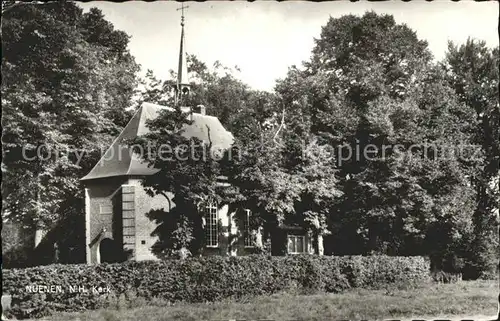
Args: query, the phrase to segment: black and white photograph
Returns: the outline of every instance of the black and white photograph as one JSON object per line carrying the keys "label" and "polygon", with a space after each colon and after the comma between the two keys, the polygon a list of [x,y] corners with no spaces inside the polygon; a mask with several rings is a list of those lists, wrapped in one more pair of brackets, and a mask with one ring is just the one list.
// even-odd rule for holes
{"label": "black and white photograph", "polygon": [[64,1],[2,1],[1,33],[2,51],[1,81],[2,171],[2,320],[106,321],[355,320],[499,320],[500,203],[499,2],[495,1],[190,1]]}

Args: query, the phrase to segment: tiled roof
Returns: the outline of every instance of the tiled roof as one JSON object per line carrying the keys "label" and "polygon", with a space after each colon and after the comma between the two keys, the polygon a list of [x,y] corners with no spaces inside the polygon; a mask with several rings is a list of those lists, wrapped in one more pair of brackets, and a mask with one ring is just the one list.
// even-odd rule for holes
{"label": "tiled roof", "polygon": [[[137,155],[131,153],[124,141],[143,135],[149,132],[146,123],[149,120],[156,118],[161,110],[175,110],[172,108],[149,103],[143,103],[120,134],[90,172],[80,180],[85,181],[102,178],[120,176],[135,176],[150,175],[157,171],[156,169],[148,167],[146,163],[142,162]],[[211,116],[196,113],[192,113],[192,117],[193,123],[184,129],[184,136],[187,138],[195,137],[205,142],[212,142],[212,147],[220,149],[228,149],[232,144],[234,139],[232,134],[223,127],[218,118]]]}

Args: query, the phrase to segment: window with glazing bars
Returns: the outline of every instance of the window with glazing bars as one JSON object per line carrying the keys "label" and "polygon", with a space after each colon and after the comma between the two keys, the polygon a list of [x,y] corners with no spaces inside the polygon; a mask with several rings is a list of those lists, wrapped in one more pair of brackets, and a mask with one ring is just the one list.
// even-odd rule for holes
{"label": "window with glazing bars", "polygon": [[244,231],[244,246],[247,247],[252,247],[255,245],[254,242],[254,236],[250,227],[250,220],[251,212],[248,208],[244,210],[245,215],[244,220],[244,227],[243,225]]}
{"label": "window with glazing bars", "polygon": [[294,254],[305,253],[305,238],[304,236],[296,235],[288,235],[288,253],[290,254]]}
{"label": "window with glazing bars", "polygon": [[205,207],[205,217],[206,223],[205,227],[206,245],[210,247],[214,247],[218,246],[218,213],[217,204],[213,200],[209,200]]}

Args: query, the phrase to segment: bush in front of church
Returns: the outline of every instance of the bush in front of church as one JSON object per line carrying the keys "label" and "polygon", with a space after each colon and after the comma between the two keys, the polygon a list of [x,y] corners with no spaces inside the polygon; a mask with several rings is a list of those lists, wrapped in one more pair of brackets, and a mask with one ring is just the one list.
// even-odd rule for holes
{"label": "bush in front of church", "polygon": [[303,293],[340,292],[350,288],[374,288],[408,286],[418,285],[429,280],[429,260],[423,257],[353,256],[342,257],[305,255],[275,257],[263,255],[254,255],[243,257],[228,257],[216,256],[176,260],[129,262],[118,264],[80,265],[54,265],[23,269],[11,269],[3,271],[3,292],[12,295],[12,313],[19,318],[46,316],[56,311],[78,311],[116,306],[120,301],[131,301],[139,298],[146,301],[181,302],[202,302],[286,292]]}

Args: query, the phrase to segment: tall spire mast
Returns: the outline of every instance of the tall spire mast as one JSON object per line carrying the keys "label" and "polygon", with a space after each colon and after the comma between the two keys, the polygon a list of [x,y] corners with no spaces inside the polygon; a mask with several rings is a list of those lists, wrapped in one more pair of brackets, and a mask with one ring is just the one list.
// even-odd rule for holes
{"label": "tall spire mast", "polygon": [[175,98],[176,98],[175,105],[182,104],[183,98],[189,93],[190,87],[187,70],[187,63],[185,50],[184,19],[184,9],[189,8],[182,3],[180,8],[176,9],[177,11],[181,10],[181,33],[180,46],[178,67],[177,80]]}

